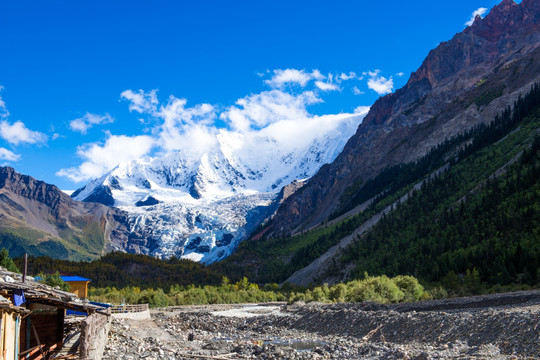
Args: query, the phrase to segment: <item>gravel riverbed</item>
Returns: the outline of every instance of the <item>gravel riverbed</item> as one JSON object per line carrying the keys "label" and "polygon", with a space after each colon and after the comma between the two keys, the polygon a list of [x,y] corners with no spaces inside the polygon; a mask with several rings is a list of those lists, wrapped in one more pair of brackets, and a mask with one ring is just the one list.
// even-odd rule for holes
{"label": "gravel riverbed", "polygon": [[218,305],[173,307],[154,310],[150,320],[136,320],[114,319],[104,355],[104,359],[316,359],[540,359],[540,290],[516,293],[391,305],[369,303],[347,304],[311,304]]}

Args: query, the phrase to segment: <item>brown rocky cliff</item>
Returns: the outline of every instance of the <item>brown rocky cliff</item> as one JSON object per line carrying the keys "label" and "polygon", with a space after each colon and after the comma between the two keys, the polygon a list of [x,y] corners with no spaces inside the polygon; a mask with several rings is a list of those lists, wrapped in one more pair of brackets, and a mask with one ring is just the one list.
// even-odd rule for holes
{"label": "brown rocky cliff", "polygon": [[59,214],[62,208],[61,204],[68,204],[73,201],[69,196],[53,185],[47,184],[45,182],[36,180],[29,176],[20,174],[10,167],[0,167],[0,189],[5,189],[24,198],[35,200],[48,206],[54,213]]}
{"label": "brown rocky cliff", "polygon": [[83,203],[74,200],[55,186],[18,173],[12,167],[0,167],[0,216],[3,220],[0,227],[8,229],[13,226],[17,228],[24,227],[49,234],[52,238],[58,238],[68,228],[79,234],[83,232],[83,228],[95,224],[103,233],[104,244],[103,253],[113,249],[120,250],[126,248],[129,235],[129,227],[126,213],[120,210],[96,203]]}
{"label": "brown rocky cliff", "polygon": [[[406,85],[395,92],[377,100],[355,134],[348,142],[343,151],[332,164],[323,167],[299,193],[288,198],[274,216],[273,231],[281,233],[293,233],[320,223],[339,206],[339,201],[345,189],[356,181],[361,181],[372,177],[388,166],[418,158],[439,142],[480,122],[490,121],[498,107],[510,105],[521,88],[525,89],[540,73],[528,65],[538,66],[538,60],[532,56],[540,45],[539,0],[524,0],[519,5],[510,0],[504,0],[483,19],[477,18],[474,24],[430,52],[418,70],[412,74]],[[469,98],[483,89],[478,85],[487,81],[494,86],[500,86],[505,89],[500,101],[494,101],[490,106],[480,107],[470,103]],[[526,64],[516,65],[520,60],[530,56]],[[511,66],[515,66],[513,72],[502,73]],[[527,76],[518,76],[522,72],[527,72]]]}

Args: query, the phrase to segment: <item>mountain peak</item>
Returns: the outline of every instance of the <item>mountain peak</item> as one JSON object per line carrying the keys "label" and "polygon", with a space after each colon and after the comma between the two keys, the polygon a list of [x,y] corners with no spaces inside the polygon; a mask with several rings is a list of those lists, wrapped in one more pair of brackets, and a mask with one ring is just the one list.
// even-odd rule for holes
{"label": "mountain peak", "polygon": [[[128,212],[132,231],[131,239],[138,239],[139,251],[161,257],[177,256],[207,263],[227,257],[259,222],[270,216],[275,210],[280,200],[280,190],[295,180],[303,180],[312,176],[321,166],[334,160],[363,119],[363,115],[353,114],[340,114],[326,117],[315,117],[304,123],[302,129],[306,136],[292,143],[284,134],[272,135],[266,133],[252,137],[222,130],[217,137],[215,145],[196,157],[182,152],[172,153],[165,157],[133,161],[121,164],[100,178],[95,180],[73,193],[72,197],[77,200],[99,202],[106,205],[114,205]],[[299,187],[293,185],[288,193]]]}
{"label": "mountain peak", "polygon": [[498,4],[494,6],[488,15],[488,16],[491,15],[491,17],[498,16],[503,16],[508,15],[514,8],[518,8],[522,7],[513,0],[503,0]]}
{"label": "mountain peak", "polygon": [[[519,5],[511,0],[504,0],[482,19],[477,16],[474,23],[448,41],[442,42],[430,52],[416,72],[412,73],[406,85],[393,93],[380,98],[375,102],[354,136],[349,140],[343,151],[332,164],[320,171],[297,193],[287,199],[274,218],[273,225],[277,233],[295,232],[316,225],[325,220],[332,211],[339,207],[342,195],[349,186],[375,176],[386,167],[406,161],[412,161],[421,156],[432,146],[480,122],[491,120],[499,108],[510,104],[515,100],[518,91],[529,87],[539,76],[537,56],[540,45],[540,0],[523,0]],[[479,105],[475,100],[484,96],[488,95],[503,98],[491,106]],[[491,85],[479,86],[487,83]]]}
{"label": "mountain peak", "polygon": [[498,41],[507,34],[520,31],[524,33],[528,31],[532,28],[538,30],[538,19],[540,14],[538,12],[538,1],[529,1],[523,0],[521,4],[517,4],[512,0],[504,0],[492,8],[488,15],[480,21],[476,18],[473,24],[464,31],[466,33],[472,33],[485,39],[493,42]]}

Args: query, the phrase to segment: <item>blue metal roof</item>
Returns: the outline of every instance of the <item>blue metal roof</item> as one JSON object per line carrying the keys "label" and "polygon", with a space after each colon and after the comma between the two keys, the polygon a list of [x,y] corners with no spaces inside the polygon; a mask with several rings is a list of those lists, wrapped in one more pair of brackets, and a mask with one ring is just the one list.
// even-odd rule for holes
{"label": "blue metal roof", "polygon": [[79,276],[60,276],[61,279],[65,282],[83,281],[91,281],[91,279],[89,279]]}

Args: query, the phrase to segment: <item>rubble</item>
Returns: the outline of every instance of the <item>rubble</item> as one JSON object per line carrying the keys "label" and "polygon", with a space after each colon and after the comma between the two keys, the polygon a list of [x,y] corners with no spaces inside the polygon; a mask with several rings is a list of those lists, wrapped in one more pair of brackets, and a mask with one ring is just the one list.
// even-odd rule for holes
{"label": "rubble", "polygon": [[264,315],[253,317],[233,317],[215,316],[210,312],[242,307],[230,305],[167,308],[153,311],[152,320],[141,321],[114,319],[104,359],[289,359],[446,359],[450,358],[471,359],[540,359],[540,292],[531,291],[523,298],[524,293],[435,301],[411,304],[381,305],[371,303],[351,304],[307,304],[281,305],[281,315]]}

